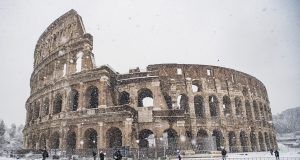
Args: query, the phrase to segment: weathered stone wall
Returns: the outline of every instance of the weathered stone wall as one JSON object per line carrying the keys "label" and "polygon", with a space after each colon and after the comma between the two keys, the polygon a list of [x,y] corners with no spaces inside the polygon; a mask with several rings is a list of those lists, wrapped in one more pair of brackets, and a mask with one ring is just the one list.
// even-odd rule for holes
{"label": "weathered stone wall", "polygon": [[[26,103],[27,117],[24,132],[24,147],[36,149],[47,147],[63,149],[106,148],[121,146],[137,147],[138,139],[140,147],[150,147],[144,142],[147,136],[152,135],[158,139],[162,138],[164,133],[168,133],[169,138],[181,139],[184,137],[197,140],[212,136],[216,137],[217,148],[224,147],[232,152],[241,151],[260,151],[277,147],[274,129],[272,122],[271,110],[266,89],[262,82],[247,74],[231,69],[221,67],[205,65],[173,64],[167,64],[149,65],[146,72],[141,72],[138,68],[130,70],[128,74],[119,74],[108,66],[95,67],[94,56],[92,52],[92,36],[86,33],[80,16],[75,11],[71,10],[51,24],[39,39],[35,52],[34,70],[31,77],[31,94]],[[173,145],[180,145],[181,141]],[[52,42],[49,44],[43,41]]]}

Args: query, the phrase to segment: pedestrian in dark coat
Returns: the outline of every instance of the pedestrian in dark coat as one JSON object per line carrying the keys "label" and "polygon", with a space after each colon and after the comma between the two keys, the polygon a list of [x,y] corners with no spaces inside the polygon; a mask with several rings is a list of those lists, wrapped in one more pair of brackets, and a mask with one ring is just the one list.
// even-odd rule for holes
{"label": "pedestrian in dark coat", "polygon": [[271,147],[270,152],[270,154],[273,155],[273,149]]}
{"label": "pedestrian in dark coat", "polygon": [[42,160],[46,160],[47,157],[48,159],[49,155],[46,149],[40,151],[42,151]]}
{"label": "pedestrian in dark coat", "polygon": [[99,155],[100,159],[100,160],[104,160],[105,154],[101,151]]}
{"label": "pedestrian in dark coat", "polygon": [[116,160],[121,160],[122,159],[122,155],[120,151],[118,149],[114,154],[113,158]]}
{"label": "pedestrian in dark coat", "polygon": [[275,153],[276,160],[279,160],[279,151],[277,150],[275,150],[274,155]]}
{"label": "pedestrian in dark coat", "polygon": [[96,160],[96,156],[97,154],[93,149],[92,153],[94,160]]}
{"label": "pedestrian in dark coat", "polygon": [[226,148],[223,148],[221,153],[222,155],[222,160],[226,160],[226,156],[227,152],[225,149]]}

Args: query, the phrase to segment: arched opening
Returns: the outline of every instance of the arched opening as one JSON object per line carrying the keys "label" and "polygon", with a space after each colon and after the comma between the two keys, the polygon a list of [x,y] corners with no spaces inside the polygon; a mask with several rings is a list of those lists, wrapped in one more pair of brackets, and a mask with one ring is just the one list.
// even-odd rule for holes
{"label": "arched opening", "polygon": [[172,99],[171,96],[170,96],[166,93],[164,91],[163,96],[164,94],[164,98],[166,102],[168,109],[173,109],[172,103]]}
{"label": "arched opening", "polygon": [[228,96],[224,96],[223,99],[223,104],[224,116],[227,117],[231,116],[232,112],[231,105],[231,101],[229,97]]}
{"label": "arched opening", "polygon": [[253,152],[255,151],[259,151],[257,149],[257,146],[256,135],[254,131],[251,131],[250,134],[250,136],[251,148]]}
{"label": "arched opening", "polygon": [[200,81],[198,80],[193,80],[192,83],[192,91],[195,92],[201,92],[202,90],[202,85]]}
{"label": "arched opening", "polygon": [[205,109],[203,105],[203,99],[202,97],[197,95],[197,96],[194,97],[194,104],[196,117],[200,118],[204,118],[205,116]]}
{"label": "arched opening", "polygon": [[113,127],[109,129],[106,133],[107,144],[107,148],[111,148],[120,147],[122,146],[122,133],[120,129],[115,127]]}
{"label": "arched opening", "polygon": [[250,104],[248,100],[245,101],[245,106],[246,110],[247,120],[250,121],[252,120],[252,112]]}
{"label": "arched opening", "polygon": [[253,101],[253,106],[255,119],[258,120],[260,119],[259,115],[259,111],[260,112],[256,101]]}
{"label": "arched opening", "polygon": [[241,117],[243,112],[242,106],[242,102],[240,98],[238,97],[236,97],[235,100],[236,114],[237,117]]}
{"label": "arched opening", "polygon": [[72,111],[76,111],[78,107],[78,103],[79,95],[78,91],[74,89],[72,89],[70,93],[70,98],[69,96],[70,100],[69,98],[70,102],[70,110]]}
{"label": "arched opening", "polygon": [[248,90],[245,86],[244,88],[243,86],[242,93],[244,97],[248,96]]}
{"label": "arched opening", "polygon": [[60,139],[60,136],[58,132],[54,132],[51,137],[51,147],[50,145],[51,149],[59,149],[60,142],[59,137]]}
{"label": "arched opening", "polygon": [[119,105],[123,105],[131,103],[130,102],[130,96],[128,92],[124,91],[122,92],[121,92],[119,96],[119,100],[117,101],[119,101]]}
{"label": "arched opening", "polygon": [[98,88],[94,86],[90,86],[86,91],[87,104],[87,108],[98,108]]}
{"label": "arched opening", "polygon": [[208,139],[208,135],[207,131],[203,130],[205,129],[200,129],[197,133],[197,146],[198,150],[208,150],[210,145],[210,141]]}
{"label": "arched opening", "polygon": [[248,140],[247,134],[243,131],[241,131],[240,134],[240,140],[242,148],[243,153],[244,152],[248,152],[249,151],[248,148],[247,138]]}
{"label": "arched opening", "polygon": [[153,106],[153,95],[151,90],[147,88],[143,88],[139,90],[138,93],[138,107],[144,107]]}
{"label": "arched opening", "polygon": [[36,104],[35,102],[34,113],[34,119],[38,119],[39,118],[40,108],[40,104],[38,101]]}
{"label": "arched opening", "polygon": [[268,134],[266,132],[264,133],[265,141],[267,149],[268,151],[270,148],[270,143]]}
{"label": "arched opening", "polygon": [[67,145],[67,151],[73,153],[75,151],[76,147],[76,134],[75,132],[70,130],[69,132],[68,130],[67,137],[67,143],[66,141]]}
{"label": "arched opening", "polygon": [[62,101],[63,103],[62,95],[60,94],[56,94],[54,101],[53,108],[53,114],[56,114],[61,112],[62,108]]}
{"label": "arched opening", "polygon": [[44,111],[44,115],[48,115],[49,113],[49,98],[47,97],[44,101],[43,105]]}
{"label": "arched opening", "polygon": [[97,134],[96,130],[92,129],[94,128],[90,128],[86,130],[84,134],[84,148],[87,149],[96,149],[97,147],[97,138],[98,134]]}
{"label": "arched opening", "polygon": [[217,117],[219,115],[218,112],[218,100],[215,95],[211,95],[210,97],[209,95],[209,103],[210,113],[211,117]]}
{"label": "arched opening", "polygon": [[46,149],[46,137],[43,133],[40,137],[39,142],[39,148],[42,149]]}
{"label": "arched opening", "polygon": [[36,149],[37,145],[36,147],[37,139],[38,137],[35,135],[34,134],[31,138],[31,149]]}
{"label": "arched opening", "polygon": [[212,136],[215,137],[217,150],[221,150],[221,147],[223,147],[224,141],[223,140],[223,136],[221,131],[217,129],[216,129],[212,131],[214,132],[213,133]]}
{"label": "arched opening", "polygon": [[236,137],[235,132],[231,131],[228,133],[229,147],[229,151],[232,152],[237,152],[238,150],[236,146],[237,146],[236,143]]}
{"label": "arched opening", "polygon": [[176,131],[174,129],[170,128],[166,130],[165,129],[164,134],[168,135],[167,136],[168,144],[168,148],[173,150],[177,149],[178,141],[178,135]]}
{"label": "arched opening", "polygon": [[143,129],[143,130],[139,132],[139,148],[151,148],[155,147],[155,139],[154,135],[152,131],[147,129]]}
{"label": "arched opening", "polygon": [[264,140],[263,136],[261,132],[257,133],[259,134],[258,137],[259,139],[260,151],[265,151]]}
{"label": "arched opening", "polygon": [[185,111],[187,114],[189,111],[188,97],[184,94],[182,94],[177,97],[177,102],[179,109],[181,109]]}

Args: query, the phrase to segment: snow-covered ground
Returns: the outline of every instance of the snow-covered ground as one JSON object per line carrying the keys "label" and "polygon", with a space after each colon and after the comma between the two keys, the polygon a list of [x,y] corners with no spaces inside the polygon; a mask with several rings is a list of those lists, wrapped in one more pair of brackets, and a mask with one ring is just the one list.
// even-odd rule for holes
{"label": "snow-covered ground", "polygon": [[[246,159],[253,159],[253,160],[257,158],[259,159],[263,158],[264,159],[274,158],[274,154],[272,155],[271,156],[270,152],[246,152],[242,153],[228,153],[228,157],[227,158],[231,160],[235,159],[235,158],[239,160]],[[293,160],[300,160],[300,148],[291,148],[287,147],[282,144],[278,143],[279,150],[280,156],[281,158],[285,157],[283,158],[287,160],[290,160],[285,158],[289,158]],[[0,157],[0,160],[16,160],[16,158],[12,158]],[[30,155],[27,156],[29,156],[28,158],[20,159],[21,160],[32,160],[34,159],[30,158]],[[88,158],[86,159],[82,158],[81,160],[92,160],[92,158]],[[188,158],[191,159],[200,159],[198,158]],[[40,160],[41,158],[37,159],[35,160]],[[220,158],[214,158],[217,159],[222,159]],[[185,159],[184,157],[183,159]],[[50,160],[49,158],[48,160]],[[61,160],[63,160],[62,158]]]}

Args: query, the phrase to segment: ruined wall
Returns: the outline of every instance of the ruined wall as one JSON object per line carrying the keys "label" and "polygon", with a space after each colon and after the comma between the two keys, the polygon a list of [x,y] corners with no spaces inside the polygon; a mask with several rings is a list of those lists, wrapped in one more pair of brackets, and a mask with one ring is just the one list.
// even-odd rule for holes
{"label": "ruined wall", "polygon": [[[276,147],[276,139],[272,121],[271,110],[266,89],[262,82],[247,74],[231,69],[216,66],[183,64],[165,64],[149,65],[146,72],[140,72],[139,68],[131,70],[126,74],[119,74],[108,66],[95,67],[92,36],[85,32],[81,18],[76,11],[71,10],[53,22],[40,37],[36,46],[34,57],[34,70],[31,77],[31,94],[26,103],[27,118],[24,133],[24,147],[34,149],[45,148],[66,150],[75,149],[102,148],[110,148],[122,146],[134,147],[152,147],[144,141],[150,136],[160,139],[166,132],[169,139],[176,139],[184,137],[199,140],[193,145],[198,145],[201,139],[215,136],[218,149],[223,146],[231,152],[244,151],[261,151]],[[172,144],[175,148],[183,142],[176,141]]]}

